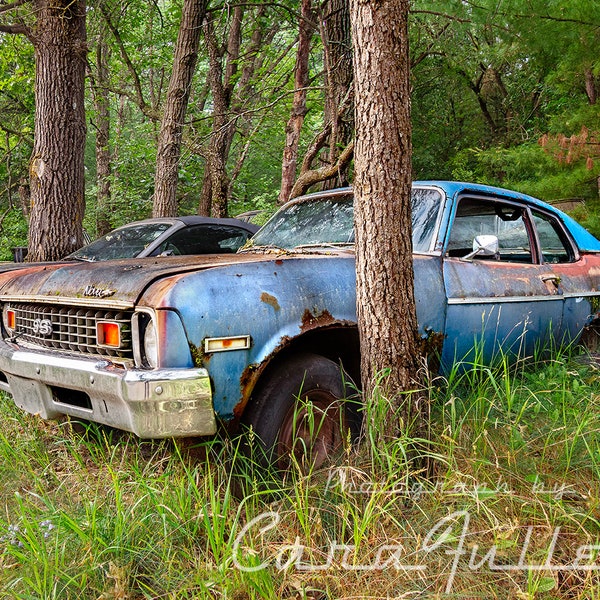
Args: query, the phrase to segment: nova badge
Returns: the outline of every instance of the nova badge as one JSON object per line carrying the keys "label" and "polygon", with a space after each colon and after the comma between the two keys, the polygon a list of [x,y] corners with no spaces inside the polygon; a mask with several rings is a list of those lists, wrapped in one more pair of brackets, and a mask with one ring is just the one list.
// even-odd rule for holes
{"label": "nova badge", "polygon": [[105,289],[101,289],[96,287],[92,285],[88,285],[84,290],[83,295],[87,297],[92,297],[103,298],[114,295],[117,290]]}
{"label": "nova badge", "polygon": [[33,320],[32,329],[34,334],[39,336],[46,337],[51,335],[53,331],[53,326],[51,321],[47,319],[38,319]]}

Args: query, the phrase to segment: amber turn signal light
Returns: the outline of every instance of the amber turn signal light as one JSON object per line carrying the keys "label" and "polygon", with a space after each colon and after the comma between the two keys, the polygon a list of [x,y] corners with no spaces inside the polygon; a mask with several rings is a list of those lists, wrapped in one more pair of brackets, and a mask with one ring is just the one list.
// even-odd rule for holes
{"label": "amber turn signal light", "polygon": [[106,321],[99,321],[96,326],[97,342],[99,346],[103,346],[119,348],[121,343],[121,339],[120,324],[118,323]]}

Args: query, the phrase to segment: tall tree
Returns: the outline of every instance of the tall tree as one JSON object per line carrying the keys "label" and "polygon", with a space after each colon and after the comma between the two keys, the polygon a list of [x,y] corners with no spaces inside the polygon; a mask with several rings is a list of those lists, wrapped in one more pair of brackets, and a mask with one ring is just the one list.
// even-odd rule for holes
{"label": "tall tree", "polygon": [[411,142],[408,27],[409,0],[351,0],[355,93],[356,104],[355,189],[356,266],[357,278],[357,308],[361,355],[361,373],[364,392],[371,395],[377,378],[383,373],[388,373],[385,389],[398,412],[396,419],[390,418],[386,434],[393,436],[420,414],[421,406],[417,396],[403,395],[404,391],[414,389],[419,365],[413,276],[411,222]]}
{"label": "tall tree", "polygon": [[351,33],[349,3],[345,0],[325,0],[321,10],[321,33],[324,50],[325,76],[325,122],[331,125],[327,155],[327,164],[335,167],[335,176],[329,179],[325,186],[332,187],[348,184],[349,163],[340,162],[339,158],[354,137],[354,124],[353,79]]}
{"label": "tall tree", "polygon": [[153,217],[177,216],[177,197],[178,163],[180,159],[183,129],[190,91],[197,60],[202,21],[205,17],[208,0],[184,0],[181,23],[175,48],[173,69],[168,88],[158,142],[153,209]]}
{"label": "tall tree", "polygon": [[97,183],[96,208],[96,232],[98,236],[104,235],[112,229],[110,217],[111,213],[111,157],[109,141],[110,137],[110,118],[109,73],[108,60],[110,51],[105,38],[104,26],[99,33],[95,51],[96,61],[95,73],[90,73],[90,88],[96,115],[93,124],[95,132],[96,178]]}
{"label": "tall tree", "polygon": [[[26,35],[34,46],[36,63],[34,148],[30,163],[31,209],[30,217],[29,260],[58,260],[83,244],[82,225],[84,211],[84,149],[86,129],[84,101],[84,90],[86,55],[86,0],[36,0],[31,2],[35,17],[32,26],[20,20],[17,24],[0,26],[2,32]],[[18,9],[25,2],[15,2],[4,7],[3,12],[12,7]]]}
{"label": "tall tree", "polygon": [[311,39],[314,30],[312,0],[302,0],[296,61],[294,72],[294,91],[292,109],[286,128],[286,140],[283,153],[282,168],[282,179],[278,202],[282,204],[289,200],[296,176],[299,143],[302,126],[308,109],[306,104],[307,88],[309,81],[309,63]]}
{"label": "tall tree", "polygon": [[[286,45],[273,54],[270,46],[275,36],[281,33],[281,23],[268,18],[265,5],[252,9],[239,5],[224,18],[207,20],[204,28],[209,62],[207,78],[212,105],[211,124],[208,144],[201,143],[196,145],[195,151],[203,156],[206,162],[201,200],[198,209],[199,214],[221,217],[227,214],[234,181],[239,175],[249,150],[249,142],[261,128],[260,124],[271,114],[271,108],[260,108],[260,104],[266,101],[271,78],[277,77],[277,69],[282,60],[289,52],[293,44]],[[242,150],[236,154],[235,166],[230,170],[231,150],[236,139],[243,141]],[[289,73],[286,69],[283,81],[287,80]]]}
{"label": "tall tree", "polygon": [[[353,156],[354,114],[352,53],[351,42],[349,5],[345,0],[325,0],[320,9],[320,31],[323,48],[324,78],[324,127],[309,146],[302,162],[299,176],[289,194],[291,198],[304,193],[312,186],[320,182],[325,189],[348,184],[350,164]],[[320,165],[315,164],[318,159]]]}
{"label": "tall tree", "polygon": [[201,213],[221,217],[227,216],[229,182],[227,172],[227,160],[235,128],[235,121],[229,114],[238,66],[238,61],[241,47],[242,25],[244,13],[243,7],[237,6],[233,11],[228,30],[227,42],[221,46],[218,43],[213,20],[205,23],[205,34],[209,58],[209,72],[208,79],[213,99],[213,122],[211,135],[206,157],[206,167],[201,204]]}

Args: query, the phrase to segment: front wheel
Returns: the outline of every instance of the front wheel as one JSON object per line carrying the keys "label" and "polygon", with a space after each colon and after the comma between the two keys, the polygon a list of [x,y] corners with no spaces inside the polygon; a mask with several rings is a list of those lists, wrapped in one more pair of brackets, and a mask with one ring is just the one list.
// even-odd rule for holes
{"label": "front wheel", "polygon": [[297,355],[278,365],[253,396],[253,401],[246,411],[245,422],[254,429],[268,462],[283,470],[288,469],[295,460],[305,472],[312,468],[320,468],[358,436],[359,421],[354,390],[351,382],[344,377],[341,366],[320,355],[306,353]]}

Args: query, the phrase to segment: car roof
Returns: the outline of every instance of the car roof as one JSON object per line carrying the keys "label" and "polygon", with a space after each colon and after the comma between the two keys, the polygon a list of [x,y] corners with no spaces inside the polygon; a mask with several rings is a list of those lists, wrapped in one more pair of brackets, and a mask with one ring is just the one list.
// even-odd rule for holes
{"label": "car roof", "polygon": [[[585,251],[600,252],[600,241],[575,220],[564,212],[548,203],[526,194],[498,187],[475,183],[439,180],[414,180],[411,185],[418,187],[437,187],[443,191],[448,198],[455,198],[458,194],[501,195],[506,198],[523,202],[555,214],[565,223],[580,250]],[[314,198],[327,195],[346,195],[354,192],[351,187],[340,188],[307,194],[297,198],[297,200]]]}
{"label": "car roof", "polygon": [[217,218],[195,215],[184,215],[184,216],[157,218],[150,218],[128,223],[118,228],[126,227],[134,225],[149,223],[164,223],[173,224],[180,222],[187,226],[202,225],[219,225],[237,227],[253,233],[260,229],[257,225],[233,218]]}

